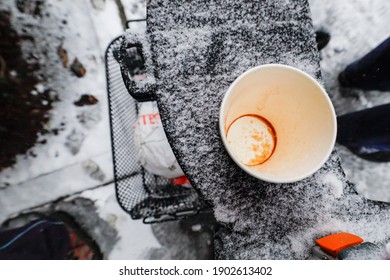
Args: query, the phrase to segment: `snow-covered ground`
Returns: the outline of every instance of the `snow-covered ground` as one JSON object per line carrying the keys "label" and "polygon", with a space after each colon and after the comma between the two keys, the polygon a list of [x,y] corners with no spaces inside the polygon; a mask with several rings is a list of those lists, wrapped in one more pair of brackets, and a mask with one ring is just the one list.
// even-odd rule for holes
{"label": "snow-covered ground", "polygon": [[[124,32],[116,0],[46,0],[42,18],[21,12],[16,8],[14,0],[0,2],[0,8],[12,11],[13,24],[18,31],[28,33],[36,38],[35,43],[24,43],[25,53],[34,53],[45,67],[41,71],[48,79],[36,87],[38,92],[43,88],[50,88],[53,95],[57,95],[59,100],[53,104],[48,129],[60,128],[58,135],[45,135],[46,144],[37,144],[32,149],[37,157],[18,156],[17,164],[0,172],[0,222],[21,212],[48,205],[57,200],[64,202],[81,197],[93,202],[99,217],[112,232],[106,245],[106,259],[117,259],[168,258],[192,258],[200,255],[180,254],[168,250],[193,250],[193,244],[187,240],[188,247],[174,247],[174,241],[164,243],[156,237],[165,234],[175,236],[163,225],[151,226],[133,220],[119,206],[115,196],[111,150],[104,62],[104,53],[111,40]],[[368,1],[364,0],[309,0],[315,28],[327,30],[333,36],[328,46],[321,51],[321,65],[325,86],[339,114],[390,102],[390,94],[385,92],[365,92],[357,90],[351,91],[349,97],[344,97],[336,79],[338,74],[349,63],[363,55],[390,35],[388,26],[390,15],[390,2],[385,0]],[[356,184],[358,191],[370,198],[390,201],[390,163],[371,163],[354,156],[345,148],[338,146],[345,171],[352,182]],[[76,57],[88,69],[84,78],[78,78],[62,65],[56,52],[60,45],[68,51],[69,65]],[[127,19],[145,18],[146,0],[121,0]],[[76,107],[73,103],[86,93],[94,95],[99,101],[95,106]],[[200,225],[195,220],[190,229],[198,233]],[[94,228],[98,241],[106,236]],[[171,223],[172,228],[180,228],[179,223]],[[68,207],[60,204],[56,208]],[[74,208],[76,212],[83,208]],[[80,217],[87,220],[85,214]],[[43,55],[45,49],[48,54]]]}

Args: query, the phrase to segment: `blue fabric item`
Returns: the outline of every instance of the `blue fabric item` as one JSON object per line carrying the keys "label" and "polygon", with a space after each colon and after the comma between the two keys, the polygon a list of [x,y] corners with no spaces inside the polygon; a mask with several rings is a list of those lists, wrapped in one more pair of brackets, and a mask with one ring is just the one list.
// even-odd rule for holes
{"label": "blue fabric item", "polygon": [[347,66],[345,70],[339,74],[339,80],[342,86],[348,87],[359,88],[365,90],[371,90],[390,91],[390,37],[389,37],[379,45],[363,57]]}
{"label": "blue fabric item", "polygon": [[70,241],[69,234],[63,222],[41,219],[32,222],[22,227],[17,228],[0,232],[0,260],[58,260],[65,259],[70,247]]}
{"label": "blue fabric item", "polygon": [[385,162],[390,161],[390,104],[383,105],[351,113],[338,117],[338,132],[337,141],[338,143],[347,147],[351,151],[358,156],[370,161]]}

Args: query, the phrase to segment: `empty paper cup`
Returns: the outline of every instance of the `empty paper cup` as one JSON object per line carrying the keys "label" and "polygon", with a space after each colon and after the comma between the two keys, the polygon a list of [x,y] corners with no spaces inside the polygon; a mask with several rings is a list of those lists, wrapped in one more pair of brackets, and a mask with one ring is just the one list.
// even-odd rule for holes
{"label": "empty paper cup", "polygon": [[247,71],[235,80],[226,93],[221,104],[219,124],[222,140],[229,154],[239,167],[251,175],[265,181],[280,183],[294,182],[311,175],[321,167],[328,158],[335,144],[337,127],[335,111],[327,94],[320,84],[310,76],[301,70],[286,65],[270,64],[253,68]]}

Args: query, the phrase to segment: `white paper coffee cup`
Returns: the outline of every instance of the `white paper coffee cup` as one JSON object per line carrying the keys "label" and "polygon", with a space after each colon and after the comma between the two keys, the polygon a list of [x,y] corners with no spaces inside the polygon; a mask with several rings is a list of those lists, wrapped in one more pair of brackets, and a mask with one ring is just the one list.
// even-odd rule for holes
{"label": "white paper coffee cup", "polygon": [[233,82],[224,96],[220,110],[219,126],[222,140],[229,154],[239,167],[251,175],[262,180],[277,183],[284,183],[298,181],[313,174],[325,163],[333,149],[335,142],[337,130],[336,115],[329,97],[321,85],[314,79],[303,71],[289,66],[276,64],[269,64],[253,68],[245,72]]}

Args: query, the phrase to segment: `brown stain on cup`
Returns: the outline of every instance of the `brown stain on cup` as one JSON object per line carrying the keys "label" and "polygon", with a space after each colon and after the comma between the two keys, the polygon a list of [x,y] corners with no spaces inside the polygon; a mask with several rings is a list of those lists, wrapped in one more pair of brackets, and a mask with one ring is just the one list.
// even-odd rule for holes
{"label": "brown stain on cup", "polygon": [[[259,122],[266,127],[266,131],[257,129],[248,125],[247,127],[241,127],[242,131],[245,131],[245,134],[242,138],[240,145],[244,146],[246,145],[248,147],[244,147],[247,151],[251,157],[245,159],[241,158],[240,161],[244,164],[248,166],[254,166],[262,164],[269,160],[273,154],[276,148],[277,140],[276,132],[272,124],[265,118],[261,116],[253,114],[245,114],[235,119],[229,126],[226,132],[226,136],[229,140],[229,134],[230,130],[235,123],[239,120],[245,117],[249,117],[251,118],[249,122],[252,126],[256,118]],[[228,141],[229,145],[232,145],[232,141]],[[248,139],[250,142],[249,144]]]}

